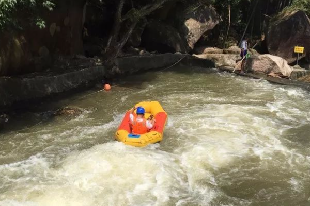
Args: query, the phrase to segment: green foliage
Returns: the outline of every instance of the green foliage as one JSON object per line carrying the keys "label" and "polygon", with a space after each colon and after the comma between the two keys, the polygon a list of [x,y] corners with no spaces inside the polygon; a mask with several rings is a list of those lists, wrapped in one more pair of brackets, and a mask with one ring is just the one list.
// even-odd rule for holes
{"label": "green foliage", "polygon": [[285,8],[285,9],[274,16],[273,17],[271,20],[272,23],[275,24],[279,21],[292,13],[297,11],[300,10],[304,11],[308,16],[309,18],[310,16],[310,1],[308,0],[294,0],[291,5]]}
{"label": "green foliage", "polygon": [[291,5],[290,9],[294,9],[297,10],[297,9],[305,11],[310,18],[310,1],[308,0],[294,0],[292,6]]}
{"label": "green foliage", "polygon": [[41,29],[45,26],[43,20],[39,18],[39,14],[42,10],[46,9],[51,10],[54,8],[54,3],[50,0],[0,0],[0,31],[12,29],[19,29],[23,28],[23,26],[31,24],[38,25]]}

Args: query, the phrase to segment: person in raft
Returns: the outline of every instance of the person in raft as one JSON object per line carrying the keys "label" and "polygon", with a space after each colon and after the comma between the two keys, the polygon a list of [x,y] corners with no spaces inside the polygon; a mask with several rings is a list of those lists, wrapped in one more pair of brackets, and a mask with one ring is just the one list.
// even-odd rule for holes
{"label": "person in raft", "polygon": [[[154,123],[155,119],[154,121],[152,114],[147,120],[144,116],[145,114],[145,110],[143,107],[139,107],[135,108],[136,107],[132,108],[130,115],[130,122],[133,134],[142,134],[146,133],[151,129],[153,128]],[[134,112],[134,111],[136,110],[136,116]]]}

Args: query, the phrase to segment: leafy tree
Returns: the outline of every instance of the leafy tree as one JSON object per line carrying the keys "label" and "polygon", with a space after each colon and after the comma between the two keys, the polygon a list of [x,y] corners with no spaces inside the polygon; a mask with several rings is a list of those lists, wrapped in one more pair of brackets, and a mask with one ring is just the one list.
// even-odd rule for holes
{"label": "leafy tree", "polygon": [[23,28],[23,26],[31,24],[37,25],[41,28],[45,27],[44,20],[40,17],[39,13],[45,9],[52,10],[54,6],[53,0],[0,0],[0,31],[7,30],[15,29],[19,29]]}

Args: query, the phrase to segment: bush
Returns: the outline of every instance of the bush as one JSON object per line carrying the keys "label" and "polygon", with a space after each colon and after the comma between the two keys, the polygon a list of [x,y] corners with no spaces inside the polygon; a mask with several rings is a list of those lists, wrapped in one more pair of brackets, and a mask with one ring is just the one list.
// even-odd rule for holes
{"label": "bush", "polygon": [[30,25],[34,24],[40,27],[44,27],[44,21],[39,17],[39,13],[45,9],[52,10],[54,6],[53,2],[49,0],[0,0],[0,32],[5,30],[20,29],[26,25]]}
{"label": "bush", "polygon": [[301,10],[305,11],[309,18],[310,16],[310,1],[308,0],[294,0],[292,4],[289,8],[292,9],[297,10]]}

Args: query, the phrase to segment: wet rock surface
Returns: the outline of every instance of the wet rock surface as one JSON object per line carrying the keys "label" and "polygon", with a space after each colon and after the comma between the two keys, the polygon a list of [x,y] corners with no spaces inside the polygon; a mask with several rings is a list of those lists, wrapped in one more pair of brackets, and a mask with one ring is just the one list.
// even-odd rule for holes
{"label": "wet rock surface", "polygon": [[59,109],[56,111],[54,113],[55,116],[75,116],[79,115],[84,111],[80,108],[74,107],[66,107]]}
{"label": "wet rock surface", "polygon": [[16,102],[23,101],[31,100],[44,97],[50,95],[68,91],[70,90],[86,84],[91,81],[98,79],[104,76],[105,72],[105,68],[102,66],[95,66],[60,74],[50,74],[48,73],[44,75],[28,77],[10,78],[0,78],[0,107],[7,107]]}

